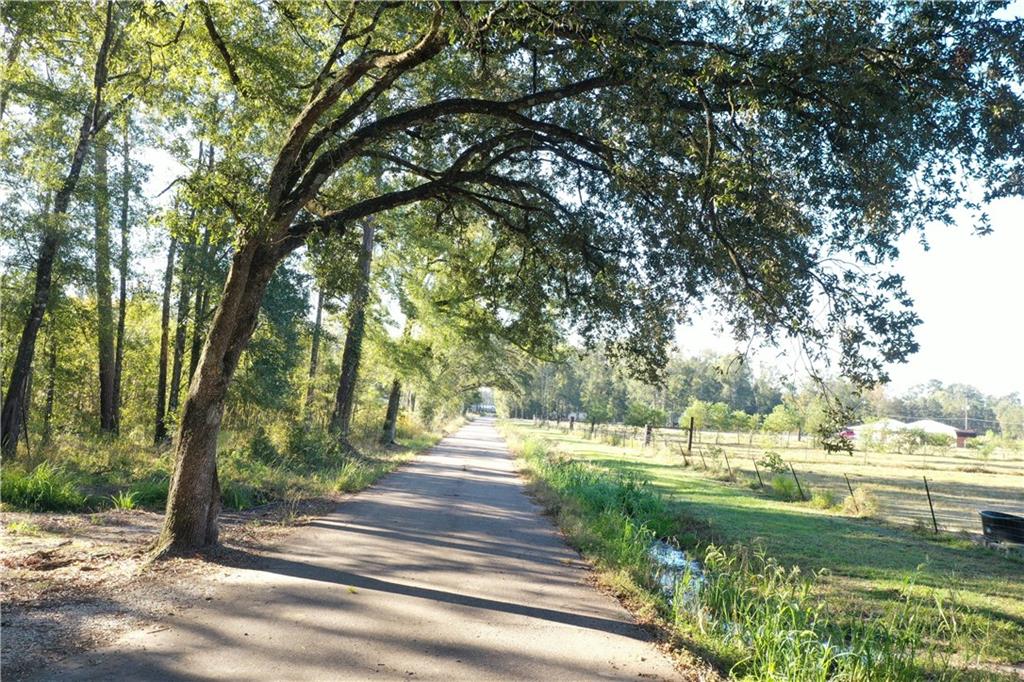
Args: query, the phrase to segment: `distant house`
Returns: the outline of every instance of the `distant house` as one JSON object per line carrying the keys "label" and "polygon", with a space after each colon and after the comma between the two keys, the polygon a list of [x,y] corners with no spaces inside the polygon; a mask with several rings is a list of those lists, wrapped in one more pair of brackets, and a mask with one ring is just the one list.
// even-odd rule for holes
{"label": "distant house", "polygon": [[919,430],[931,434],[938,434],[947,436],[954,440],[958,448],[965,447],[967,439],[977,435],[974,431],[960,429],[934,420],[926,419],[905,423],[898,420],[885,418],[872,422],[848,427],[853,433],[855,438],[870,437],[884,440],[889,434],[905,430]]}

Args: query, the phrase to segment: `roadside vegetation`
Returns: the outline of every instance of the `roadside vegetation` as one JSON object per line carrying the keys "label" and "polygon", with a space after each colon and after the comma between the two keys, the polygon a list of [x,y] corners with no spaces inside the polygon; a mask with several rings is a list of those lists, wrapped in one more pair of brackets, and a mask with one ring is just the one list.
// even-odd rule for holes
{"label": "roadside vegetation", "polygon": [[[1024,562],[961,540],[934,540],[924,535],[842,515],[831,505],[824,511],[818,501],[791,502],[790,491],[759,493],[742,484],[716,481],[628,448],[595,443],[551,429],[537,429],[522,423],[504,422],[503,429],[546,505],[554,514],[570,541],[595,563],[604,582],[685,645],[707,655],[724,672],[739,678],[805,680],[830,679],[852,680],[971,679],[1012,679],[1009,665],[1018,662],[1024,634]],[[671,597],[664,593],[657,580],[658,568],[649,551],[658,539],[670,541],[702,563],[702,573],[681,576]]]}
{"label": "roadside vegetation", "polygon": [[[301,424],[268,432],[261,428],[249,436],[236,432],[223,432],[219,456],[222,503],[226,509],[243,510],[270,503],[328,496],[361,490],[462,424],[464,419],[455,417],[433,431],[405,418],[398,423],[395,446],[380,446],[371,430],[356,429],[355,448],[341,448],[326,430]],[[4,510],[40,512],[94,512],[106,509],[163,511],[166,504],[171,466],[169,450],[126,439],[116,441],[69,438],[59,439],[32,459],[5,466],[0,497]]]}

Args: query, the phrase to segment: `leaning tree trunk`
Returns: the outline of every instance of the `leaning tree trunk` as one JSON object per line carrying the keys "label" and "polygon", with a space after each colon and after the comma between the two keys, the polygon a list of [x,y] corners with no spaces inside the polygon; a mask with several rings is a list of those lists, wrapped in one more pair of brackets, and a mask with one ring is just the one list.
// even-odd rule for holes
{"label": "leaning tree trunk", "polygon": [[307,422],[309,422],[311,415],[312,404],[314,396],[314,383],[318,367],[318,362],[320,341],[322,325],[322,315],[324,296],[322,287],[318,293],[314,328],[312,334],[310,357],[307,388],[304,402],[303,411]]}
{"label": "leaning tree trunk", "polygon": [[217,543],[217,518],[221,506],[216,461],[216,446],[227,390],[241,355],[255,328],[261,303],[267,284],[283,254],[260,242],[248,243],[235,253],[220,303],[209,330],[196,375],[191,384],[183,409],[176,437],[174,470],[172,475],[163,529],[155,550],[157,556],[176,554]]}
{"label": "leaning tree trunk", "polygon": [[95,185],[95,240],[94,244],[97,309],[97,328],[100,410],[100,430],[106,433],[112,433],[116,430],[115,407],[115,367],[114,326],[112,300],[110,239],[110,213],[107,162],[107,141],[101,141],[94,145]]}
{"label": "leaning tree trunk", "polygon": [[113,394],[113,428],[115,433],[120,431],[121,392],[123,369],[125,328],[127,308],[127,281],[130,256],[128,219],[131,184],[130,165],[130,145],[129,141],[130,121],[125,121],[122,145],[123,163],[120,192],[120,216],[119,220],[120,236],[120,248],[118,260],[119,281],[118,314],[115,348]]}
{"label": "leaning tree trunk", "polygon": [[[27,384],[39,330],[49,297],[54,263],[61,240],[60,234],[61,226],[52,224],[47,227],[40,248],[33,296],[28,318],[23,329],[0,416],[0,453],[9,456],[14,455],[23,422]],[[72,194],[75,190],[90,143],[109,118],[109,112],[101,115],[103,96],[108,74],[107,61],[114,33],[113,9],[115,3],[107,2],[104,36],[97,54],[93,79],[94,89],[90,108],[84,115],[67,175],[55,197],[50,221],[64,222]]]}
{"label": "leaning tree trunk", "polygon": [[350,317],[343,354],[341,371],[334,409],[330,425],[331,431],[337,434],[342,443],[346,443],[349,435],[354,404],[356,383],[365,327],[365,310],[369,299],[371,262],[374,237],[374,226],[372,220],[366,220],[363,226],[362,248],[358,260],[359,278],[352,296]]}
{"label": "leaning tree trunk", "polygon": [[380,442],[384,445],[389,445],[394,443],[396,435],[398,417],[401,392],[401,383],[399,379],[395,378],[392,384]]}
{"label": "leaning tree trunk", "polygon": [[177,241],[173,236],[170,242],[164,279],[161,319],[161,335],[159,355],[154,442],[158,445],[167,441],[168,436],[166,424],[167,362],[168,358],[171,297],[171,288],[173,280],[174,264]]}

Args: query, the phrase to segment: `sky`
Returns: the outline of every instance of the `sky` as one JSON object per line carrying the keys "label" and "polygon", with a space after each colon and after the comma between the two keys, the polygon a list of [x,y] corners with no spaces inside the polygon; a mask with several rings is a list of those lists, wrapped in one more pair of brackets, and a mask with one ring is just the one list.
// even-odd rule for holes
{"label": "sky", "polygon": [[[926,231],[930,248],[927,252],[918,242],[917,233],[909,234],[900,241],[900,256],[894,267],[903,277],[922,323],[915,331],[921,349],[904,364],[889,366],[890,382],[887,391],[897,394],[933,379],[948,383],[969,383],[983,392],[997,396],[1015,392],[1024,393],[1024,198],[1011,198],[987,205],[993,233],[982,236],[973,234],[973,223],[962,213],[954,227],[934,226]],[[718,330],[715,319],[706,317],[677,331],[677,343],[686,352],[709,350],[721,353],[746,350],[737,347],[728,334]],[[782,358],[772,351],[753,351],[753,360],[777,366],[781,371],[801,373],[801,362],[790,354]]]}

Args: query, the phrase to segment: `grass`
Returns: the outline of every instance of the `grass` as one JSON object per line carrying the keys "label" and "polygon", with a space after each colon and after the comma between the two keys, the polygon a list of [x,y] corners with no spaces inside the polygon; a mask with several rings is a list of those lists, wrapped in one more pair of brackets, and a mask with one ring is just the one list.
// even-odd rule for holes
{"label": "grass", "polygon": [[86,497],[77,488],[73,479],[66,471],[49,463],[43,463],[28,472],[5,468],[0,485],[0,497],[5,505],[15,509],[40,512],[47,511],[64,512],[81,510],[86,502]]}
{"label": "grass", "polygon": [[[734,562],[741,575],[729,591],[756,595],[762,603],[771,592],[767,573],[780,566],[807,578],[811,601],[794,600],[798,613],[787,616],[795,634],[814,622],[815,642],[823,631],[845,646],[827,654],[807,641],[803,652],[787,649],[787,657],[809,656],[837,679],[906,679],[917,675],[984,678],[990,674],[977,667],[962,671],[976,661],[1010,663],[1020,660],[1024,631],[1024,563],[954,537],[917,533],[814,508],[814,503],[788,502],[735,485],[721,483],[682,467],[678,457],[588,441],[550,429],[528,428],[520,424],[510,432],[530,442],[545,438],[559,454],[552,459],[590,468],[609,485],[618,480],[649,481],[645,488],[662,499],[674,526],[667,532],[662,519],[655,526],[641,520],[634,530],[646,528],[656,536],[675,536],[684,547],[707,553],[710,547],[727,547],[722,563]],[[643,576],[622,567],[630,552],[590,538],[615,518],[608,508],[596,515],[586,510],[597,508],[566,501],[566,487],[524,451],[531,472],[551,490],[566,535],[614,576],[610,579],[628,592],[646,588]],[[755,636],[727,637],[708,623],[734,623],[757,605],[740,600],[735,608],[711,607],[698,618],[691,614],[672,627],[736,675],[758,675],[757,669],[769,665],[752,643]],[[837,670],[883,650],[892,652],[885,664],[871,663],[870,670],[888,671],[883,675],[853,669],[839,676]],[[844,652],[857,636],[869,643],[883,639],[889,644],[854,655]],[[752,624],[765,624],[778,615],[774,606],[750,616]],[[897,658],[912,649],[912,665],[899,672]],[[764,651],[789,644],[764,641]],[[859,502],[870,501],[869,494],[855,489]],[[828,618],[820,623],[814,614],[819,607]],[[796,679],[788,673],[779,672],[776,679]],[[771,631],[750,630],[770,638]],[[793,634],[792,647],[802,637]]]}
{"label": "grass", "polygon": [[[224,431],[218,454],[218,470],[222,502],[227,509],[243,510],[274,501],[328,496],[338,492],[354,492],[365,488],[418,452],[435,444],[443,434],[461,425],[461,418],[444,425],[440,431],[428,431],[412,421],[402,419],[396,436],[400,447],[382,448],[371,439],[356,443],[356,451],[339,447],[335,439],[322,429],[296,424],[269,429],[258,427],[250,433]],[[135,442],[128,438],[115,440],[63,435],[30,462],[24,461],[4,468],[0,495],[5,509],[39,512],[76,512],[109,508],[163,510],[167,500],[171,466],[169,450]],[[366,433],[376,436],[374,429],[365,428]]]}

